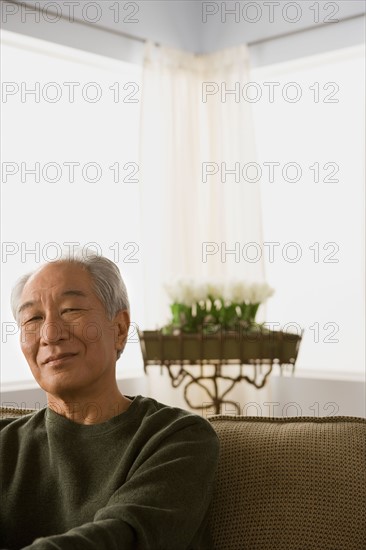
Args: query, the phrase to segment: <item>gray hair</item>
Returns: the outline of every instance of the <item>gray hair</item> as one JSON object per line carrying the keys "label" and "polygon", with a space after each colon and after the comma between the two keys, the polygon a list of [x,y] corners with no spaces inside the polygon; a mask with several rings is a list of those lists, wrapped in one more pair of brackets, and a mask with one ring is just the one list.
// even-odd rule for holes
{"label": "gray hair", "polygon": [[[117,313],[122,310],[127,310],[130,314],[130,306],[126,287],[119,270],[116,264],[110,260],[93,252],[89,252],[83,249],[79,249],[71,253],[64,253],[60,258],[48,263],[65,263],[70,262],[79,265],[88,271],[92,278],[94,291],[104,306],[108,319],[112,320]],[[20,298],[24,287],[31,276],[37,272],[39,268],[23,276],[18,280],[13,288],[11,295],[11,307],[14,318],[18,323],[18,313]],[[118,350],[117,359],[119,358],[122,352]]]}

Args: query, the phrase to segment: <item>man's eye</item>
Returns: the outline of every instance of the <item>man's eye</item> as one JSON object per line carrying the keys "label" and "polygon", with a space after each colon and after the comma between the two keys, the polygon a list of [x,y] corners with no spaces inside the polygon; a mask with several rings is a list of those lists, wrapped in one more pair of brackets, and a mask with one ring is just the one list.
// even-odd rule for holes
{"label": "man's eye", "polygon": [[30,318],[25,321],[24,324],[31,322],[38,321],[36,320],[40,320],[43,318],[40,316],[34,316]]}
{"label": "man's eye", "polygon": [[80,309],[78,308],[67,308],[63,310],[62,309],[62,313],[72,312],[76,311],[80,311]]}

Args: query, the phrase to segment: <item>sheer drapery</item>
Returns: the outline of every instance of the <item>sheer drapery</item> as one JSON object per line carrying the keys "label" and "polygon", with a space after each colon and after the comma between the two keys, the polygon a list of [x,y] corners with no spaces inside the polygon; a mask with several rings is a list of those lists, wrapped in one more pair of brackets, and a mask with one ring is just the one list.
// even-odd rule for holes
{"label": "sheer drapery", "polygon": [[247,248],[247,243],[255,242],[260,246],[262,241],[260,199],[258,183],[243,181],[242,172],[246,164],[255,161],[255,144],[250,105],[239,92],[248,81],[249,69],[248,49],[245,45],[209,55],[196,55],[147,43],[143,73],[140,153],[142,224],[142,252],[145,274],[145,329],[154,328],[167,321],[168,303],[163,284],[179,278],[227,280],[232,277],[263,281],[264,269],[262,258],[257,257],[258,247]]}
{"label": "sheer drapery", "polygon": [[[200,281],[215,280],[222,283],[239,278],[260,281],[265,277],[262,256],[257,257],[258,248],[262,246],[260,195],[258,184],[243,180],[242,174],[256,158],[254,134],[250,103],[244,101],[240,91],[249,79],[248,49],[245,45],[213,54],[201,56],[157,46],[150,43],[146,46],[143,76],[140,151],[142,226],[142,254],[144,265],[145,330],[160,327],[169,320],[169,302],[163,285],[182,278]],[[168,375],[160,376],[160,369],[150,368],[149,384],[151,395],[171,405],[187,407],[183,399],[183,388],[172,389]],[[205,391],[191,387],[189,397],[196,406],[211,401]],[[240,385],[229,397],[241,403],[243,390],[247,397],[257,391]],[[261,399],[268,399],[268,392],[262,390]],[[249,254],[248,243],[254,243]]]}

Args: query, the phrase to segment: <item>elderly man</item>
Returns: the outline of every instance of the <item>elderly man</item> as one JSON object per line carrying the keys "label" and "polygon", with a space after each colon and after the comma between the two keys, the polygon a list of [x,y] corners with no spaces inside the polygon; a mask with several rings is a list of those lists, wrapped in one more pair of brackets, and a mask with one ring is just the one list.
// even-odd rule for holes
{"label": "elderly man", "polygon": [[19,280],[12,293],[13,313],[21,329],[21,347],[35,379],[47,394],[47,408],[21,418],[1,420],[0,474],[2,494],[0,516],[0,548],[38,550],[125,550],[132,549],[169,550],[210,548],[207,515],[218,456],[218,440],[208,421],[199,416],[140,395],[127,397],[119,391],[115,376],[116,361],[124,349],[129,326],[129,304],[125,286],[116,265],[104,257],[79,255],[49,263]]}

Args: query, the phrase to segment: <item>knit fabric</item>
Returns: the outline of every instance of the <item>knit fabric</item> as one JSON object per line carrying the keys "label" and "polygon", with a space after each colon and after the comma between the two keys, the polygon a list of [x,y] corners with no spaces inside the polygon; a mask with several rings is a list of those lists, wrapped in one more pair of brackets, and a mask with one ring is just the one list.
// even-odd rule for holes
{"label": "knit fabric", "polygon": [[220,439],[220,457],[211,511],[210,522],[214,550],[366,550],[366,419],[349,417],[315,418],[311,417],[289,418],[264,418],[223,415],[209,418]]}
{"label": "knit fabric", "polygon": [[78,424],[46,408],[34,413],[10,410],[0,422],[0,479],[1,487],[0,530],[0,548],[10,550],[196,550],[213,548],[207,529],[207,512],[212,494],[212,486],[218,459],[218,439],[211,425],[198,415],[159,403],[151,398],[135,396],[128,410],[100,424],[88,425]]}

